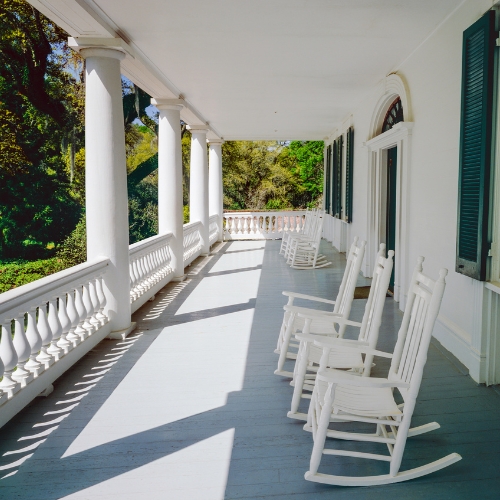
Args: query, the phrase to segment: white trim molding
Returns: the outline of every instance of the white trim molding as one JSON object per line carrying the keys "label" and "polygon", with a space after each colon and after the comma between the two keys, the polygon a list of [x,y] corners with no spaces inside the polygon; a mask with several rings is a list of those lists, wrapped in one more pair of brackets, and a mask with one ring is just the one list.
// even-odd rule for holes
{"label": "white trim molding", "polygon": [[377,102],[370,124],[370,128],[369,139],[373,139],[381,133],[383,122],[387,111],[389,107],[396,98],[400,97],[404,115],[405,122],[413,122],[413,117],[409,93],[406,83],[400,75],[396,74],[389,74],[384,81],[384,92]]}
{"label": "white trim molding", "polygon": [[[368,255],[375,255],[385,235],[385,182],[387,159],[387,149],[397,146],[397,162],[398,168],[396,202],[395,284],[394,289],[394,297],[403,311],[406,301],[406,293],[408,273],[409,221],[411,142],[413,122],[399,122],[391,129],[364,143],[368,150],[367,215],[367,249]],[[364,272],[365,277],[371,277],[373,272],[371,260],[366,258]]]}

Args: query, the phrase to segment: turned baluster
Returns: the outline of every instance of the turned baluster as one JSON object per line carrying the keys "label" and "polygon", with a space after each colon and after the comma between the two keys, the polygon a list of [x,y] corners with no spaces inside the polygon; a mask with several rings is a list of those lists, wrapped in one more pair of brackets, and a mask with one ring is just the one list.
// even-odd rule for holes
{"label": "turned baluster", "polygon": [[75,289],[72,289],[67,295],[67,304],[66,308],[67,312],[70,322],[70,328],[66,338],[71,343],[74,348],[81,342],[80,336],[75,333],[75,330],[78,325],[79,321],[79,316],[78,312],[76,308],[75,299]]}
{"label": "turned baluster", "polygon": [[28,320],[26,332],[26,336],[31,348],[30,357],[25,366],[26,369],[33,373],[36,378],[46,368],[37,358],[40,352],[42,345],[42,339],[37,329],[36,316],[36,307],[30,309],[27,314]]}
{"label": "turned baluster", "polygon": [[88,336],[88,332],[83,326],[87,317],[87,312],[85,307],[83,303],[83,291],[81,285],[75,289],[75,305],[78,316],[78,323],[74,331],[78,335],[83,342]]}
{"label": "turned baluster", "polygon": [[65,355],[74,347],[71,341],[66,338],[71,328],[72,323],[67,312],[67,305],[66,298],[67,294],[64,294],[58,298],[58,311],[59,321],[61,325],[62,332],[60,338],[57,344],[64,352]]}
{"label": "turned baluster", "polygon": [[137,259],[134,259],[131,264],[131,274],[133,278],[132,280],[131,287],[131,293],[134,300],[138,298],[140,294],[138,287],[139,283],[139,271],[138,266]]}
{"label": "turned baluster", "polygon": [[101,322],[102,326],[103,325],[108,322],[108,317],[104,314],[104,310],[106,305],[106,297],[104,291],[103,277],[99,276],[96,280],[96,289],[97,295],[99,302],[99,312],[97,313],[97,317]]}
{"label": "turned baluster", "polygon": [[96,280],[92,279],[88,284],[89,290],[90,300],[92,308],[92,312],[90,322],[94,326],[95,332],[101,327],[101,323],[97,316],[99,309],[99,301],[97,296],[96,287]]}
{"label": "turned baluster", "polygon": [[[8,398],[8,393],[7,393],[0,389],[0,405],[4,403]],[[3,376],[5,369],[4,365],[0,356],[0,377],[4,377]],[[2,327],[0,324],[0,337],[2,333]]]}
{"label": "turned baluster", "polygon": [[47,303],[44,303],[38,307],[38,317],[37,328],[41,338],[42,342],[42,346],[39,354],[36,359],[44,365],[45,369],[49,368],[55,361],[54,357],[48,352],[52,339],[52,332],[48,322],[47,313]]}
{"label": "turned baluster", "polygon": [[14,334],[13,345],[16,351],[18,358],[17,365],[17,369],[13,372],[12,377],[13,379],[21,384],[21,387],[25,387],[28,383],[32,381],[34,377],[32,373],[24,368],[29,359],[31,352],[31,347],[27,339],[24,324],[25,316],[24,313],[14,319]]}
{"label": "turned baluster", "polygon": [[58,345],[62,332],[62,327],[59,318],[57,308],[57,298],[53,298],[49,301],[48,320],[49,327],[52,333],[52,340],[47,352],[54,356],[55,360],[57,361],[64,355],[64,351]]}
{"label": "turned baluster", "polygon": [[21,387],[20,383],[16,381],[12,378],[13,373],[17,366],[18,358],[16,351],[13,344],[11,330],[11,320],[1,325],[0,357],[2,360],[4,367],[4,371],[2,380],[0,383],[0,389],[8,394],[9,398],[19,391]]}
{"label": "turned baluster", "polygon": [[89,321],[92,317],[93,313],[93,307],[90,298],[89,289],[87,283],[82,285],[82,300],[86,313],[84,322],[82,326],[84,329],[88,331],[89,336],[93,334],[96,329],[94,325]]}

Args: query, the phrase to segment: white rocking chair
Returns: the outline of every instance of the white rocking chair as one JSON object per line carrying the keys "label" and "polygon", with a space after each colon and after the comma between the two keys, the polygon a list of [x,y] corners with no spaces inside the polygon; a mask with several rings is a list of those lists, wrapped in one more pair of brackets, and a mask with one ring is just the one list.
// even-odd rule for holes
{"label": "white rocking chair", "polygon": [[[361,352],[354,350],[359,346],[375,349],[377,343],[384,305],[392,271],[394,251],[388,251],[388,258],[385,257],[385,244],[381,244],[376,260],[370,291],[361,323],[350,321],[343,318],[337,318],[330,313],[319,311],[312,313],[298,313],[299,318],[303,318],[305,322],[302,332],[294,335],[300,342],[292,383],[294,390],[290,411],[287,417],[302,420],[307,420],[307,414],[298,412],[301,398],[310,399],[315,384],[316,372],[327,368],[348,369],[354,374],[365,376],[369,376],[372,366],[373,355],[365,355],[364,360]],[[311,322],[315,319],[320,319],[321,315],[324,320],[332,322],[332,329],[337,325],[350,325],[360,329],[358,340],[349,340],[315,335],[309,333]]]}
{"label": "white rocking chair", "polygon": [[324,214],[319,217],[314,230],[314,233],[310,239],[306,240],[294,236],[290,236],[286,254],[288,264],[295,269],[313,269],[326,267],[331,264],[324,255],[319,253],[319,249],[321,241],[323,223],[324,219]]}
{"label": "white rocking chair", "polygon": [[[435,422],[411,429],[410,424],[421,382],[432,332],[439,310],[445,286],[446,269],[441,270],[437,282],[422,273],[423,258],[420,257],[410,285],[407,303],[395,350],[393,355],[366,348],[356,348],[369,355],[393,358],[387,378],[357,377],[344,371],[327,369],[318,372],[309,410],[311,418],[314,443],[309,470],[305,475],[306,480],[328,484],[346,486],[369,486],[401,482],[437,471],[460,460],[461,456],[455,453],[423,466],[400,472],[400,467],[407,438],[439,428]],[[318,469],[323,455],[330,455],[386,461],[390,464],[389,474],[369,476],[341,476],[319,473]],[[326,437],[344,440],[387,444],[389,455],[325,448]],[[330,422],[362,422],[376,425],[376,432],[371,434],[328,429]],[[405,403],[397,405],[393,394],[396,387]]]}
{"label": "white rocking chair", "polygon": [[314,230],[314,225],[319,212],[318,208],[310,211],[308,208],[305,217],[304,224],[301,230],[297,231],[290,231],[284,232],[281,243],[279,254],[285,254],[285,260],[287,257],[287,251],[289,242],[291,237],[303,237],[308,238]]}
{"label": "white rocking chair", "polygon": [[[283,292],[284,295],[289,297],[288,302],[284,307],[285,311],[275,353],[280,354],[277,370],[273,373],[291,378],[294,373],[282,370],[286,359],[296,359],[296,352],[289,351],[289,347],[298,348],[298,344],[290,343],[291,336],[304,327],[304,319],[297,317],[298,313],[306,313],[317,310],[293,305],[294,299],[304,299],[313,302],[331,304],[335,315],[347,319],[350,313],[356,284],[364,256],[366,242],[362,241],[358,247],[358,240],[356,236],[350,248],[342,281],[335,301],[293,292]],[[311,332],[326,335],[343,336],[347,324],[341,324],[337,332],[333,327],[331,320],[326,321],[320,318],[311,323]]]}

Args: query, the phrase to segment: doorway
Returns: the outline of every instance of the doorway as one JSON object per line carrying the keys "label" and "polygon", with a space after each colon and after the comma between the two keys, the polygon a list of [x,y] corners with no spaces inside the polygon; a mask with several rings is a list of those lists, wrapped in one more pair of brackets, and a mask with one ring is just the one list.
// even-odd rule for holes
{"label": "doorway", "polygon": [[[387,186],[386,191],[387,195],[386,208],[386,251],[392,250],[395,251],[396,243],[396,212],[397,174],[397,147],[393,147],[387,150]],[[395,254],[394,263],[389,286],[389,290],[394,294],[395,275],[395,260],[397,256]]]}

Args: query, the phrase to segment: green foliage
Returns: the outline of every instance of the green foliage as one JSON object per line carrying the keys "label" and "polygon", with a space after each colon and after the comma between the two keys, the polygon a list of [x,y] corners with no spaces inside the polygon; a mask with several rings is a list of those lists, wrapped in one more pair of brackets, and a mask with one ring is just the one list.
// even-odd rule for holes
{"label": "green foliage", "polygon": [[183,208],[183,223],[185,224],[189,223],[190,215],[189,209],[189,205],[184,205]]}
{"label": "green foliage", "polygon": [[56,258],[50,258],[52,259],[40,260],[33,262],[29,262],[21,260],[5,261],[0,261],[0,293],[4,292],[30,282],[37,280],[66,268],[60,259]]}
{"label": "green foliage", "polygon": [[18,258],[31,259],[47,257],[53,247],[63,240],[79,220],[81,208],[72,195],[61,149],[66,150],[70,141],[72,149],[83,146],[83,83],[75,77],[75,68],[80,68],[78,58],[66,45],[67,34],[23,0],[3,0],[0,7],[0,117],[0,258]]}
{"label": "green foliage", "polygon": [[129,191],[129,241],[131,244],[152,236],[158,234],[158,192],[157,183],[158,175],[157,171],[147,177]]}
{"label": "green foliage", "polygon": [[324,145],[323,141],[292,141],[288,147],[290,156],[296,159],[298,165],[296,171],[300,177],[302,186],[310,193],[313,199],[317,198],[323,191],[323,161]]}
{"label": "green foliage", "polygon": [[75,228],[64,241],[57,252],[57,257],[63,264],[64,268],[68,268],[77,265],[86,261],[86,220],[84,215],[78,223]]}
{"label": "green foliage", "polygon": [[231,210],[256,209],[286,209],[299,208],[315,204],[322,190],[323,142],[296,142],[281,144],[271,141],[248,142],[244,141],[228,141],[222,145],[223,158],[224,208]]}

